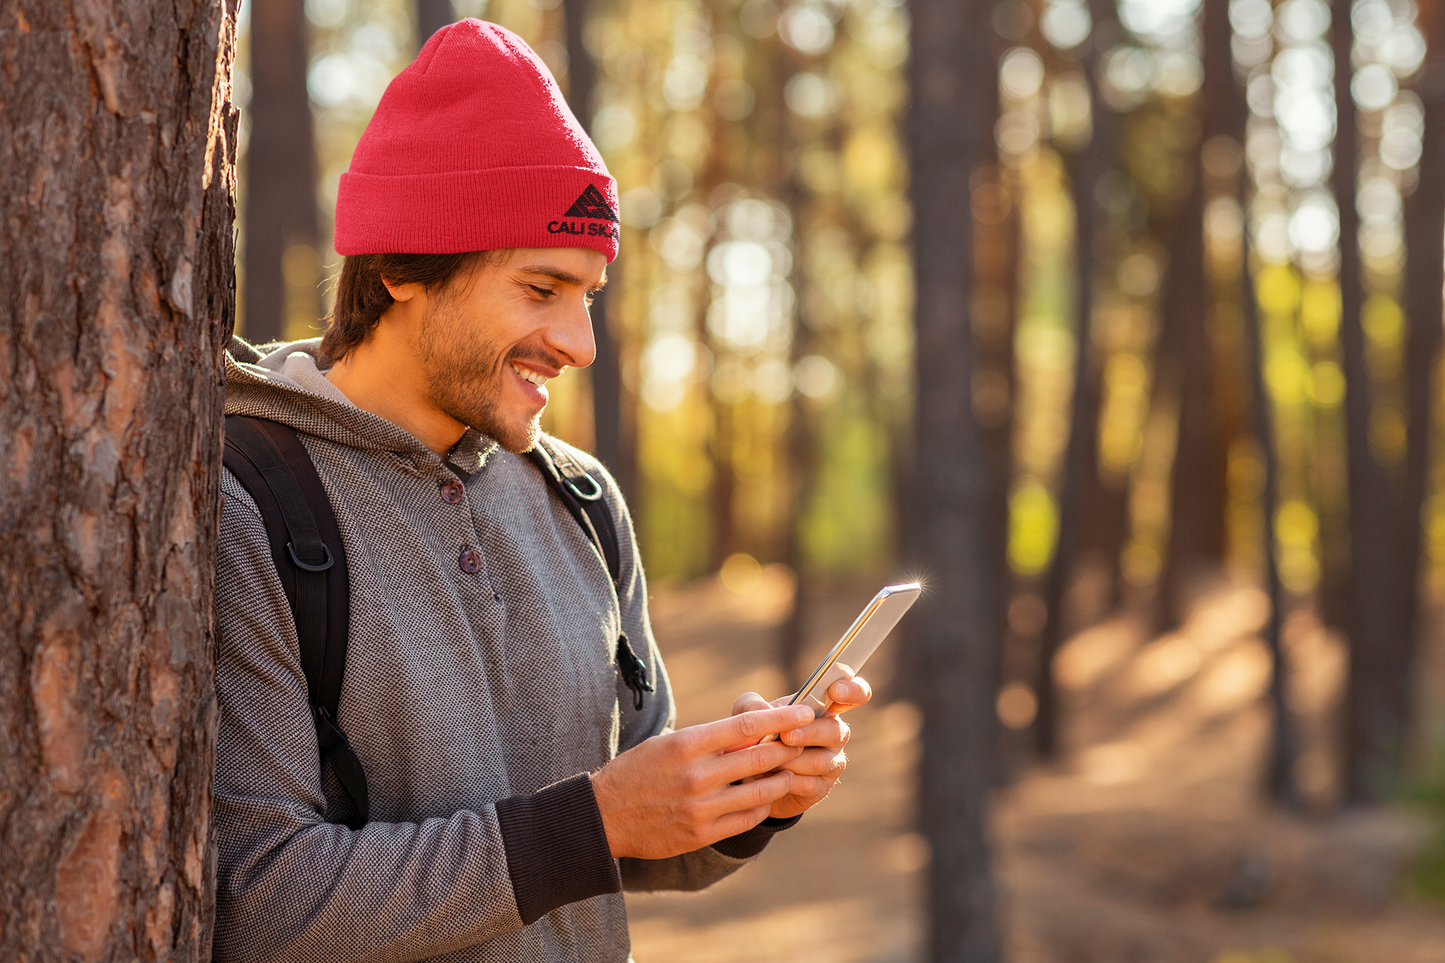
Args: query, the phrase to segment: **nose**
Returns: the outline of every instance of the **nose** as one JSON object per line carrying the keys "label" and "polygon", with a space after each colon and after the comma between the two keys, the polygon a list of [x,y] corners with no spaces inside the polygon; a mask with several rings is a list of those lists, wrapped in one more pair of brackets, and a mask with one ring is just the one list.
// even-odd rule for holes
{"label": "nose", "polygon": [[596,356],[596,347],[592,323],[588,306],[582,297],[578,297],[575,301],[571,301],[547,329],[547,342],[549,347],[563,358],[568,367],[586,367],[594,361]]}

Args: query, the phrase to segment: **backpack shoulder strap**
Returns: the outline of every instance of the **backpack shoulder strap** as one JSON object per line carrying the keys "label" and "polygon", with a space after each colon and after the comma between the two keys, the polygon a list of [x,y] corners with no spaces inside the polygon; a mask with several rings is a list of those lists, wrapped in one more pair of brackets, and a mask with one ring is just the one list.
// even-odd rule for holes
{"label": "backpack shoulder strap", "polygon": [[584,532],[602,554],[614,585],[620,587],[620,549],[617,528],[604,498],[602,484],[566,453],[554,448],[540,437],[537,443],[526,455],[538,468],[549,485],[557,494]]}
{"label": "backpack shoulder strap", "polygon": [[[527,456],[540,471],[550,488],[556,493],[583,531],[601,553],[615,588],[621,594],[620,547],[617,527],[604,498],[602,484],[563,450],[554,448],[541,437]],[[641,710],[645,692],[655,692],[655,685],[648,680],[647,665],[637,655],[626,635],[621,633],[616,644],[617,666],[627,687],[632,691],[634,709]]]}
{"label": "backpack shoulder strap", "polygon": [[345,554],[334,510],[308,453],[291,427],[264,419],[233,415],[226,418],[223,462],[252,497],[262,514],[275,563],[295,619],[302,665],[323,763],[329,760],[337,777],[351,799],[356,812],[353,830],[366,823],[370,812],[364,771],[336,720],[344,673],[349,629],[349,584]]}

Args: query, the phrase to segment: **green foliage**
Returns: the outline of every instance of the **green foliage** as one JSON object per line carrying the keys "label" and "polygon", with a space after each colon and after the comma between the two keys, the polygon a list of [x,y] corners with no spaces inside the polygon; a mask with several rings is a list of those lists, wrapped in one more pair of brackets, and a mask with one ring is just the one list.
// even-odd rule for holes
{"label": "green foliage", "polygon": [[1436,764],[1428,774],[1420,778],[1405,794],[1406,801],[1416,807],[1432,823],[1432,836],[1412,867],[1406,879],[1407,890],[1416,895],[1445,905],[1445,760]]}
{"label": "green foliage", "polygon": [[892,530],[888,470],[889,441],[878,424],[854,411],[840,411],[821,431],[823,454],[818,487],[804,520],[804,553],[810,565],[834,575],[875,575],[884,569],[889,558],[889,543]]}

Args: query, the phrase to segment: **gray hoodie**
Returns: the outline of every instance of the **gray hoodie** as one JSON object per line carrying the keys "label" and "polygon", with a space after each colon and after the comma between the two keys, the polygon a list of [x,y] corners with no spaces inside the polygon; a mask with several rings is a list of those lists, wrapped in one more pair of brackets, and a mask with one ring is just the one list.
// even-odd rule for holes
{"label": "gray hoodie", "polygon": [[[338,719],[368,776],[371,821],[357,832],[345,827],[350,802],[329,769],[321,771],[293,620],[255,503],[229,472],[224,473],[217,584],[219,728],[215,780],[215,812],[219,860],[214,957],[219,961],[327,960],[626,961],[629,943],[622,889],[704,888],[757,854],[780,824],[774,821],[705,849],[663,861],[612,859],[587,774],[673,723],[667,677],[648,622],[645,584],[629,515],[614,481],[590,455],[572,454],[603,481],[621,541],[621,590],[615,589],[601,556],[531,463],[469,429],[444,460],[403,429],[353,405],[317,371],[314,340],[279,346],[263,357],[237,339],[227,356],[226,413],[268,418],[296,428],[335,508],[350,573],[350,637]],[[625,631],[657,687],[638,712],[615,667],[615,641]],[[466,490],[459,504],[443,499],[441,486],[460,478]],[[480,571],[463,572],[458,557],[471,548],[483,557]]]}

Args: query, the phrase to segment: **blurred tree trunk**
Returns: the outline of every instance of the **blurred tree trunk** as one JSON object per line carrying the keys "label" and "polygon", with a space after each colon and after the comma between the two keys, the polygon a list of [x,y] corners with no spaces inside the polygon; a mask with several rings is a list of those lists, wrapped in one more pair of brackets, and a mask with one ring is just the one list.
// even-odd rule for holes
{"label": "blurred tree trunk", "polygon": [[1430,487],[1434,399],[1438,397],[1438,372],[1442,342],[1442,288],[1445,284],[1445,5],[1438,1],[1419,3],[1420,26],[1427,37],[1427,59],[1414,84],[1424,108],[1423,148],[1417,186],[1404,211],[1406,255],[1403,295],[1408,331],[1404,355],[1407,420],[1407,451],[1396,528],[1400,534],[1393,553],[1399,567],[1393,582],[1397,599],[1390,607],[1397,617],[1391,663],[1381,684],[1396,711],[1390,721],[1395,730],[1388,738],[1404,749],[1412,727],[1414,695],[1412,677],[1416,665],[1420,628],[1423,511]]}
{"label": "blurred tree trunk", "polygon": [[320,314],[315,150],[307,81],[309,34],[303,0],[252,0],[249,68],[253,91],[249,107],[251,128],[246,157],[245,262],[242,328],[247,339],[257,344],[284,339],[289,321],[316,323]]}
{"label": "blurred tree trunk", "polygon": [[1064,456],[1059,501],[1058,536],[1053,559],[1042,586],[1047,618],[1041,634],[1037,689],[1038,711],[1034,727],[1035,747],[1040,757],[1052,758],[1058,749],[1059,695],[1051,665],[1066,632],[1065,605],[1070,581],[1077,573],[1087,520],[1098,507],[1101,494],[1098,459],[1100,403],[1100,367],[1095,356],[1092,327],[1096,266],[1094,253],[1098,227],[1099,187],[1113,162],[1118,120],[1101,95],[1100,59],[1104,47],[1117,33],[1116,6],[1113,0],[1095,0],[1091,5],[1093,28],[1083,52],[1082,66],[1091,97],[1093,130],[1089,140],[1069,161],[1076,226],[1074,243],[1075,267],[1076,353],[1069,433]]}
{"label": "blurred tree trunk", "polygon": [[[737,404],[718,396],[715,380],[709,379],[708,399],[712,422],[707,448],[711,471],[708,495],[711,530],[711,568],[716,571],[728,557],[739,550],[735,505],[737,474],[735,463],[735,434],[738,417]],[[755,141],[767,139],[756,134],[755,113],[748,126],[725,123],[716,117],[705,162],[695,181],[693,194],[714,206],[713,193],[721,185],[734,179],[730,162],[750,157]],[[698,341],[708,349],[716,365],[730,353],[727,344],[713,334],[707,322],[708,307],[711,300],[708,278],[704,267],[697,304],[696,329]],[[707,238],[701,263],[705,265],[716,239]],[[781,111],[781,84],[776,84],[777,108]],[[705,98],[709,104],[715,103],[714,98]],[[773,58],[760,58],[771,64]]]}
{"label": "blurred tree trunk", "polygon": [[[818,434],[815,425],[815,416],[801,392],[795,392],[790,404],[789,425],[785,438],[790,490],[784,544],[784,562],[795,575],[793,604],[787,619],[783,622],[778,639],[777,660],[782,673],[786,692],[796,692],[804,680],[806,669],[801,660],[807,641],[807,630],[814,589],[804,545],[804,531],[807,509],[816,490]],[[800,317],[795,335],[798,340],[806,323]],[[793,363],[805,355],[795,349]]]}
{"label": "blurred tree trunk", "polygon": [[911,633],[918,647],[914,685],[924,717],[919,821],[933,853],[929,866],[930,959],[943,963],[984,963],[1001,958],[989,848],[989,805],[997,743],[994,691],[999,645],[995,595],[998,564],[989,557],[992,501],[988,451],[971,411],[975,360],[969,324],[973,265],[970,174],[985,151],[976,117],[981,109],[980,71],[997,69],[987,55],[992,5],[941,0],[909,0],[913,42],[909,73],[911,100],[907,129],[914,211],[916,435],[912,545],[915,562],[929,574],[929,592],[912,619]]}
{"label": "blurred tree trunk", "polygon": [[1226,539],[1228,441],[1222,428],[1217,398],[1217,358],[1207,312],[1208,285],[1205,270],[1203,240],[1204,187],[1200,167],[1200,147],[1223,130],[1220,107],[1229,96],[1228,87],[1233,84],[1229,52],[1231,35],[1226,2],[1202,3],[1203,84],[1196,100],[1202,135],[1187,155],[1188,192],[1179,213],[1171,241],[1164,307],[1166,336],[1161,336],[1160,349],[1167,355],[1160,366],[1160,374],[1177,378],[1179,403],[1176,445],[1170,481],[1170,530],[1158,591],[1160,628],[1174,627],[1185,616],[1190,586],[1199,574],[1223,561]]}
{"label": "blurred tree trunk", "polygon": [[[808,566],[804,542],[806,513],[816,491],[819,436],[817,429],[818,413],[812,412],[805,396],[795,389],[789,405],[789,423],[784,438],[789,490],[784,539],[784,562],[795,575],[793,606],[781,629],[778,642],[778,663],[783,675],[786,692],[795,692],[804,680],[806,670],[801,661],[807,638],[810,605],[813,595],[813,578]],[[798,362],[809,353],[811,346],[811,327],[808,315],[807,281],[800,235],[794,266],[793,288],[798,294],[790,361],[795,371]],[[801,212],[801,192],[796,187],[784,199],[796,216]]]}
{"label": "blurred tree trunk", "polygon": [[[415,0],[417,21],[418,47],[424,46],[428,39],[438,30],[455,20],[451,0]],[[570,5],[567,9],[567,17],[571,17]],[[571,54],[569,28],[569,55]]]}
{"label": "blurred tree trunk", "polygon": [[[986,557],[995,567],[994,617],[1000,648],[993,687],[997,692],[1003,685],[1005,662],[1009,659],[1007,626],[1014,579],[1007,558],[1008,532],[1008,494],[1013,464],[1014,341],[1021,234],[1019,212],[1020,179],[1016,171],[1000,167],[995,135],[1000,111],[998,64],[1004,41],[989,29],[979,45],[984,64],[978,72],[977,106],[973,113],[979,149],[971,179],[971,208],[973,213],[975,290],[972,295],[970,332],[974,340],[974,369],[977,379],[972,388],[972,409],[988,455],[990,484],[989,539]],[[1006,775],[1001,741],[997,775],[1001,781]]]}
{"label": "blurred tree trunk", "polygon": [[0,144],[0,475],[0,714],[0,960],[209,960],[215,884],[210,795],[215,725],[212,621],[223,375],[220,354],[234,322],[233,208],[236,113],[229,102],[236,5],[219,2],[83,5],[20,0],[7,4],[0,41]]}
{"label": "blurred tree trunk", "polygon": [[[591,312],[597,351],[595,360],[589,368],[594,426],[594,453],[614,474],[625,494],[631,495],[634,470],[634,457],[625,435],[620,345],[614,328],[621,312],[612,310],[612,304],[620,304],[620,263],[615,261],[608,268],[609,285],[614,293],[610,296],[604,291],[595,297]],[[597,66],[584,40],[588,16],[589,0],[563,0],[567,62],[567,97],[574,114],[586,130],[596,110]],[[417,0],[421,4],[437,0]],[[449,13],[451,0],[445,0]]]}
{"label": "blurred tree trunk", "polygon": [[1391,518],[1386,480],[1369,447],[1372,396],[1362,321],[1363,294],[1358,243],[1359,219],[1355,202],[1358,161],[1356,110],[1351,93],[1353,33],[1350,0],[1334,0],[1330,40],[1334,58],[1334,90],[1338,120],[1331,185],[1338,209],[1341,307],[1340,334],[1346,383],[1345,406],[1348,466],[1350,563],[1348,624],[1349,646],[1349,678],[1346,699],[1345,795],[1350,802],[1377,801],[1388,791],[1398,756],[1400,706],[1395,705],[1388,675],[1392,614],[1388,610],[1392,595],[1389,582],[1394,571],[1388,526]]}
{"label": "blurred tree trunk", "polygon": [[[1245,331],[1251,391],[1252,427],[1264,466],[1264,480],[1261,500],[1264,585],[1271,609],[1262,634],[1271,658],[1270,699],[1273,713],[1270,745],[1264,781],[1266,795],[1291,807],[1299,805],[1300,797],[1295,777],[1297,742],[1288,698],[1290,673],[1281,639],[1285,598],[1277,560],[1274,523],[1279,501],[1279,460],[1276,448],[1272,403],[1264,377],[1264,354],[1260,316],[1250,262],[1250,241],[1248,229],[1241,231],[1241,302]],[[1241,165],[1238,196],[1242,209],[1248,210],[1248,171]]]}
{"label": "blurred tree trunk", "polygon": [[[804,545],[806,514],[816,492],[820,437],[818,430],[819,413],[814,412],[804,394],[795,388],[790,399],[788,428],[783,434],[785,449],[781,460],[787,467],[787,493],[783,561],[795,575],[792,609],[781,627],[776,655],[787,692],[795,692],[806,678],[802,660],[814,587]],[[809,197],[796,165],[803,139],[795,113],[786,109],[780,155],[786,165],[781,198],[794,217],[794,248],[790,281],[796,297],[789,362],[796,373],[798,363],[812,351],[813,329],[810,307],[810,288],[806,252]],[[772,46],[779,54],[779,76],[788,76],[796,66],[782,44]]]}
{"label": "blurred tree trunk", "polygon": [[[1264,587],[1271,608],[1262,635],[1271,657],[1270,699],[1273,712],[1270,746],[1263,781],[1265,794],[1287,806],[1296,807],[1302,802],[1294,773],[1298,747],[1289,701],[1290,673],[1281,639],[1285,599],[1278,564],[1274,522],[1278,508],[1280,486],[1273,404],[1266,383],[1262,323],[1252,269],[1251,235],[1246,222],[1241,229],[1238,297],[1243,324],[1252,431],[1263,465],[1261,552],[1264,565]],[[1234,181],[1235,197],[1241,212],[1249,211],[1251,175],[1243,160],[1249,114],[1244,85],[1231,79],[1222,108],[1228,134],[1238,149],[1239,160]],[[1233,64],[1223,64],[1222,69],[1230,71]]]}

